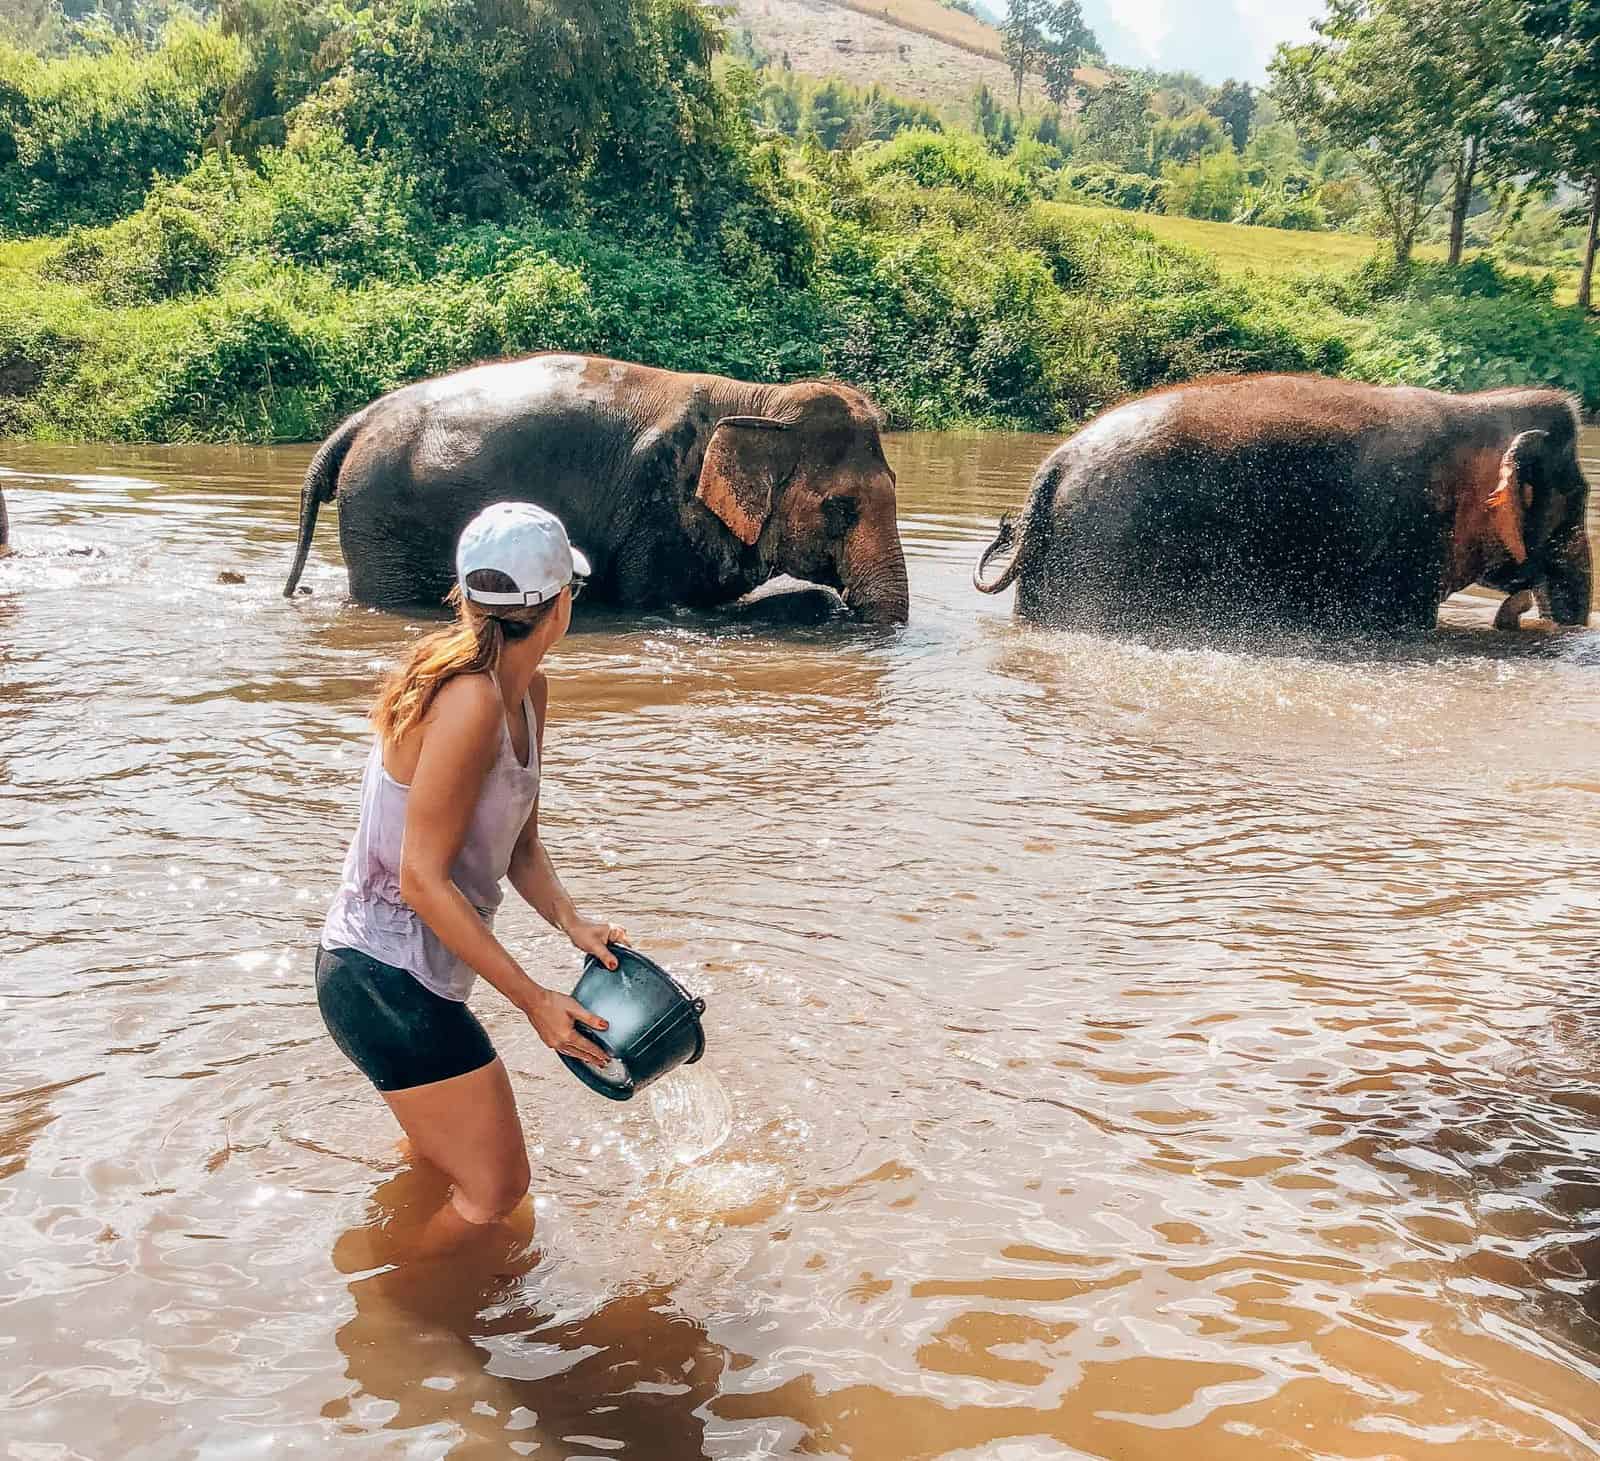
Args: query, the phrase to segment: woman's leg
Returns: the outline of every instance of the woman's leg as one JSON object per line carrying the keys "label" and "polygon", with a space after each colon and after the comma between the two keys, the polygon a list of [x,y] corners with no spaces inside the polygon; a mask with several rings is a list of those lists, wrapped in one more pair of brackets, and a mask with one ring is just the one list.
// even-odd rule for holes
{"label": "woman's leg", "polygon": [[524,1239],[532,1233],[525,1212],[520,1222],[507,1224],[527,1194],[530,1177],[525,1141],[506,1070],[498,1057],[485,1066],[465,1074],[419,1086],[381,1093],[409,1138],[414,1157],[434,1165],[451,1181],[450,1195],[424,1224],[410,1245],[418,1256],[446,1251],[492,1229],[517,1231]]}

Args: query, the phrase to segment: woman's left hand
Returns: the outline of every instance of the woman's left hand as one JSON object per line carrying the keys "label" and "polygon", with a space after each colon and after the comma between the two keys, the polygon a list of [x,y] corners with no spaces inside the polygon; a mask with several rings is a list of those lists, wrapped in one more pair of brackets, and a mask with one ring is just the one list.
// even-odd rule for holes
{"label": "woman's left hand", "polygon": [[626,930],[618,925],[604,921],[593,921],[578,915],[564,930],[575,947],[582,952],[594,955],[609,970],[615,970],[618,962],[607,946],[611,943],[624,943],[627,937]]}

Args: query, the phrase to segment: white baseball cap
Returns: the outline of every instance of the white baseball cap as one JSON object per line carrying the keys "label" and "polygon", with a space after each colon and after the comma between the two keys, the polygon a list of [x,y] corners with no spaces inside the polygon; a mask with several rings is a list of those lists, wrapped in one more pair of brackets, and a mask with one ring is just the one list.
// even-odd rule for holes
{"label": "white baseball cap", "polygon": [[[476,515],[463,530],[456,549],[456,575],[464,597],[481,606],[536,606],[554,598],[577,577],[587,578],[591,570],[587,558],[571,545],[561,519],[532,503],[502,502],[491,505]],[[515,591],[491,591],[468,586],[468,576],[486,569],[505,575],[516,585]]]}

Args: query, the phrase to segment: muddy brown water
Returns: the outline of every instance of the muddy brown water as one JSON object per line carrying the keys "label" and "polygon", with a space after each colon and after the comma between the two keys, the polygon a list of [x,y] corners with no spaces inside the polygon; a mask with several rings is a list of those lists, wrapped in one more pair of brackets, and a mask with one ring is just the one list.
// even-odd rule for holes
{"label": "muddy brown water", "polygon": [[[1171,1458],[1573,1457],[1600,1454],[1600,768],[1600,635],[1495,636],[1492,598],[1461,596],[1431,640],[1377,652],[1178,650],[1018,627],[966,579],[999,510],[1019,500],[1046,438],[914,434],[893,439],[915,616],[904,631],[762,630],[681,617],[587,619],[555,655],[545,834],[582,907],[618,918],[710,1001],[708,1061],[733,1101],[728,1141],[686,1165],[645,1111],[588,1095],[487,988],[474,999],[513,1072],[534,1150],[540,1261],[423,1286],[335,1264],[336,1245],[405,1209],[386,1113],[325,1037],[311,995],[311,945],[353,822],[373,677],[424,626],[345,605],[332,513],[324,515],[304,600],[279,599],[308,451],[5,446],[0,455],[20,553],[0,568],[0,1447],[16,1458],[543,1457]],[[575,978],[571,949],[508,903],[501,930],[540,978]]]}

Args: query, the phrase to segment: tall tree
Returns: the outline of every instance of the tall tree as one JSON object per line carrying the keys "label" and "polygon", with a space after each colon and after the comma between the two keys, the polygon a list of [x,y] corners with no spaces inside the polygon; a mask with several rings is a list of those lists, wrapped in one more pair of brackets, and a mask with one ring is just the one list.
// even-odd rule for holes
{"label": "tall tree", "polygon": [[1600,0],[1529,0],[1522,10],[1522,26],[1540,48],[1530,70],[1527,97],[1539,141],[1546,150],[1547,170],[1580,186],[1588,200],[1588,226],[1578,294],[1579,305],[1586,310],[1592,307],[1597,248],[1600,244]]}
{"label": "tall tree", "polygon": [[1229,130],[1235,149],[1242,153],[1249,140],[1251,126],[1257,107],[1256,93],[1249,84],[1228,79],[1210,95],[1204,107]]}
{"label": "tall tree", "polygon": [[1149,165],[1149,146],[1151,134],[1150,93],[1146,84],[1138,77],[1118,76],[1089,98],[1082,112],[1077,153],[1085,159],[1109,162],[1127,170],[1146,170]]}
{"label": "tall tree", "polygon": [[1284,113],[1313,144],[1348,148],[1375,195],[1398,263],[1409,263],[1419,231],[1434,206],[1428,195],[1429,185],[1452,156],[1458,135],[1440,98],[1450,90],[1446,69],[1438,56],[1417,45],[1404,17],[1392,6],[1369,0],[1329,0],[1329,12],[1316,26],[1320,38],[1305,45],[1281,45],[1270,66],[1277,97]]}
{"label": "tall tree", "polygon": [[1045,35],[1042,61],[1043,85],[1047,97],[1058,107],[1063,105],[1076,86],[1076,71],[1086,57],[1099,53],[1099,41],[1084,19],[1079,0],[1056,0],[1048,8],[1045,18]]}
{"label": "tall tree", "polygon": [[1455,136],[1446,165],[1449,173],[1449,263],[1461,263],[1468,212],[1477,189],[1503,183],[1533,167],[1529,113],[1519,94],[1528,72],[1529,39],[1518,23],[1522,0],[1381,0],[1410,33],[1415,51],[1429,59],[1429,75],[1438,81],[1433,103]]}
{"label": "tall tree", "polygon": [[1035,67],[1043,55],[1045,43],[1045,26],[1053,7],[1050,0],[1008,0],[1008,11],[1002,29],[1002,53],[1015,82],[1017,105],[1021,107],[1023,87],[1027,72]]}

